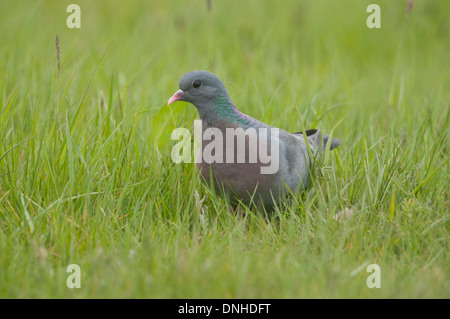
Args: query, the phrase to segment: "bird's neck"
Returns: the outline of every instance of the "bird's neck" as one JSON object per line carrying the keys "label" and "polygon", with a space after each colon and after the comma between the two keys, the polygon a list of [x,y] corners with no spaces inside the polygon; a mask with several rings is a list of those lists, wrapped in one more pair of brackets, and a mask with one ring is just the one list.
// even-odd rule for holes
{"label": "bird's neck", "polygon": [[248,127],[251,123],[251,118],[239,111],[233,103],[229,96],[218,96],[212,103],[212,107],[202,107],[198,108],[199,113],[202,120],[207,122],[207,126],[220,126],[227,125],[243,127]]}

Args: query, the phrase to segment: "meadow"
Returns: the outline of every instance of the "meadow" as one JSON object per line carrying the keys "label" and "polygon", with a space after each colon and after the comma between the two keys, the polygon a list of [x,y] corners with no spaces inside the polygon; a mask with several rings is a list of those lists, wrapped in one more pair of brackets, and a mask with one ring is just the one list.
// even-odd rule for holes
{"label": "meadow", "polygon": [[[449,257],[450,164],[449,157],[450,87],[450,37],[449,0],[416,1],[408,13],[407,1],[370,0],[316,1],[212,1],[209,10],[205,1],[76,1],[81,9],[81,28],[66,27],[68,1],[0,1],[0,298],[450,298]],[[222,78],[239,110],[257,119],[292,132],[315,127],[342,140],[340,148],[324,154],[315,164],[310,187],[276,210],[271,218],[265,218],[253,209],[244,207],[246,216],[230,214],[228,203],[202,183],[192,163],[172,163],[170,134],[175,127],[192,128],[197,109],[183,101],[167,106],[182,74],[195,69],[207,69]],[[368,29],[366,7],[373,2],[381,7],[381,29]],[[69,289],[66,283],[70,263],[81,267],[81,288]],[[367,265],[378,264],[381,271],[381,288],[367,287]]]}

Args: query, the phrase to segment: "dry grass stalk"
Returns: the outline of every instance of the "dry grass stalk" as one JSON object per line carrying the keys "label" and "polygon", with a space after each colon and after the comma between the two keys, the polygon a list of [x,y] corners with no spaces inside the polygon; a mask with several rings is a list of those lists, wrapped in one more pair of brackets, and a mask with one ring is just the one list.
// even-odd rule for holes
{"label": "dry grass stalk", "polygon": [[59,84],[60,65],[60,60],[61,62],[60,56],[59,39],[58,35],[56,35],[55,44],[56,49],[57,65],[57,78]]}

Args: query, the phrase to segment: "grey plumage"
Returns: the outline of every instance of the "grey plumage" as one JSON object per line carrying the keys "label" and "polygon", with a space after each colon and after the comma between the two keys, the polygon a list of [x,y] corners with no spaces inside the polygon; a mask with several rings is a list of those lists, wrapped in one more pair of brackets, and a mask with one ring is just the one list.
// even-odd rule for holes
{"label": "grey plumage", "polygon": [[[169,105],[178,100],[192,103],[198,110],[202,123],[202,133],[211,128],[219,129],[225,138],[225,145],[222,154],[215,154],[219,160],[210,164],[204,161],[197,164],[197,168],[207,183],[213,180],[215,188],[223,190],[235,205],[239,200],[248,205],[252,201],[261,209],[272,210],[274,203],[279,203],[284,200],[288,193],[302,190],[307,187],[309,179],[311,161],[304,137],[302,132],[290,133],[263,123],[239,111],[234,105],[222,81],[213,74],[206,71],[192,71],[183,75],[179,84],[180,90],[175,93],[169,101]],[[306,135],[312,154],[316,154],[326,147],[329,137],[321,134],[318,130],[306,130]],[[259,154],[263,151],[273,151],[272,158],[278,158],[278,168],[273,174],[262,174],[260,170],[268,164],[259,157],[255,163],[250,160],[255,151]],[[245,159],[243,163],[235,161],[239,155],[238,142],[232,137],[226,135],[226,129],[241,129],[246,133],[245,140]],[[198,156],[204,155],[204,151],[212,141],[203,139]],[[340,141],[334,137],[330,142],[330,149],[338,148]],[[226,164],[227,154],[235,160]],[[267,135],[262,134],[266,129]],[[213,178],[209,175],[213,172]]]}

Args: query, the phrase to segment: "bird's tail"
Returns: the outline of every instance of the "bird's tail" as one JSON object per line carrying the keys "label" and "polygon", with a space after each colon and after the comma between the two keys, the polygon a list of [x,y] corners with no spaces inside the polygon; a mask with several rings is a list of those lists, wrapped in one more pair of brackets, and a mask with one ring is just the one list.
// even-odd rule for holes
{"label": "bird's tail", "polygon": [[[307,137],[311,145],[315,146],[315,149],[322,150],[326,148],[328,143],[330,139],[330,136],[326,135],[322,135],[320,131],[317,129],[311,129],[305,131]],[[339,139],[332,137],[330,142],[329,149],[332,150],[338,147],[341,143]],[[303,135],[303,132],[295,132],[291,134],[302,135]]]}

